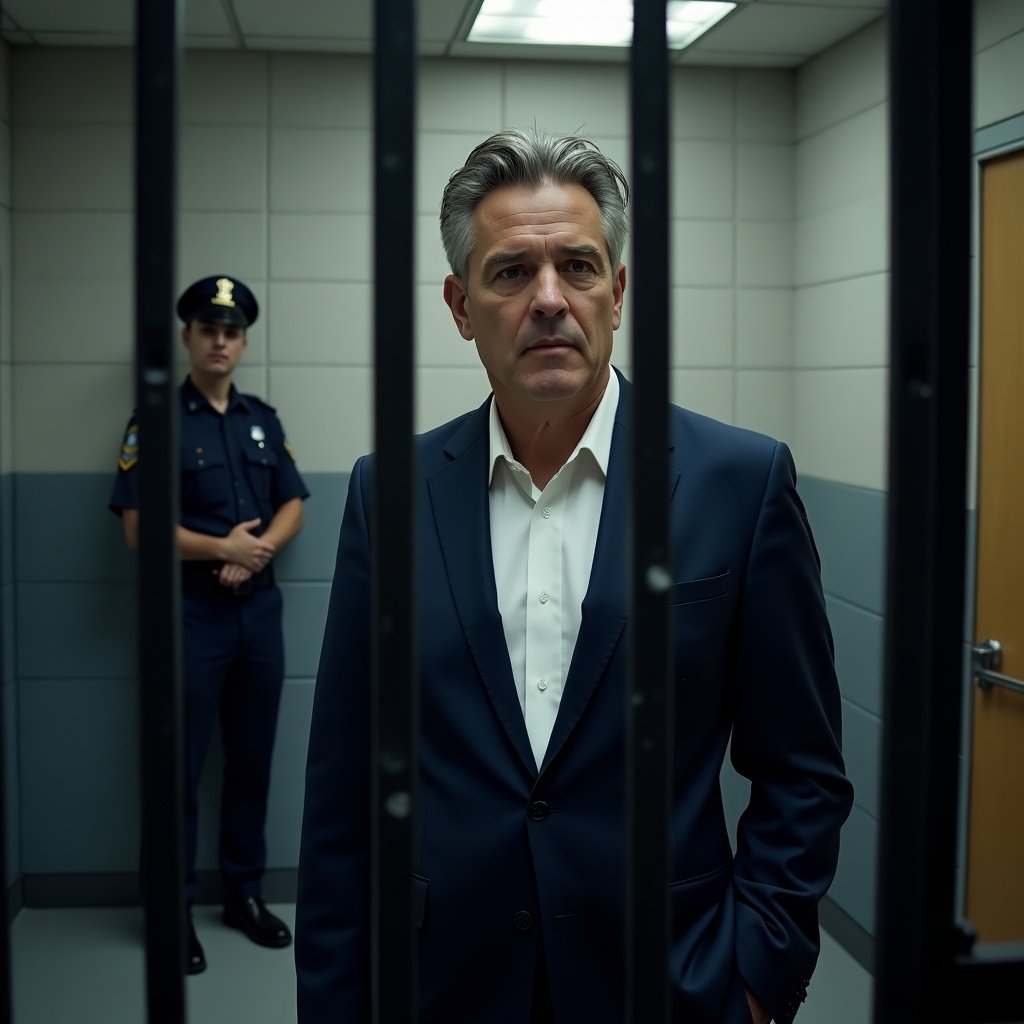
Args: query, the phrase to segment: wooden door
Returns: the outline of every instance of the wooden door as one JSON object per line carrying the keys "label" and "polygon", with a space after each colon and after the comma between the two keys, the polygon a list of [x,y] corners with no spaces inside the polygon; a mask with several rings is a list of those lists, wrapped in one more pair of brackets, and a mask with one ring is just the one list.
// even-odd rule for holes
{"label": "wooden door", "polygon": [[[1003,658],[999,673],[1024,681],[1024,151],[986,162],[981,173],[981,315],[977,569],[975,643],[991,638],[1002,643]],[[1024,694],[996,687],[983,690],[974,686],[967,875],[967,916],[983,942],[1024,941]]]}

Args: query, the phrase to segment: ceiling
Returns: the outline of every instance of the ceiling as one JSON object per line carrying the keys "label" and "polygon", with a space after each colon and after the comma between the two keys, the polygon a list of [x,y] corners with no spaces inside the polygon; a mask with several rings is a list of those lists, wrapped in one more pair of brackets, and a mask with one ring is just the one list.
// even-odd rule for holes
{"label": "ceiling", "polygon": [[[372,50],[374,0],[184,0],[186,48],[268,51],[368,53]],[[888,0],[739,0],[738,8],[687,49],[674,55],[675,63],[730,66],[796,67],[885,13]],[[131,46],[136,0],[0,0],[0,35],[12,46]],[[629,51],[611,48],[470,44],[463,39],[483,0],[420,0],[417,8],[421,55],[432,56],[605,61],[624,62]]]}

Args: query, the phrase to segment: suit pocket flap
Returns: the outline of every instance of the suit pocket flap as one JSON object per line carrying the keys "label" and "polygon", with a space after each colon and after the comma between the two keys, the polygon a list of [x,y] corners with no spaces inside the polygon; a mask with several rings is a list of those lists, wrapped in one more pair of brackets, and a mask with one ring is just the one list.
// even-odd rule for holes
{"label": "suit pocket flap", "polygon": [[727,571],[716,576],[674,583],[669,589],[668,596],[668,602],[670,606],[675,606],[703,601],[707,601],[726,596],[730,593],[731,571]]}
{"label": "suit pocket flap", "polygon": [[673,912],[677,917],[695,912],[704,907],[718,902],[731,882],[731,862],[726,861],[711,871],[695,876],[671,882],[669,888]]}

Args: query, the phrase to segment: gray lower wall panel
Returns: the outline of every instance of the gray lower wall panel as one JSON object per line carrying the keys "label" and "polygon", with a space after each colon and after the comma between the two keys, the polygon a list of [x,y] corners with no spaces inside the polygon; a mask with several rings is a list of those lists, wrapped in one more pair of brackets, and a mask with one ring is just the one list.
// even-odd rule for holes
{"label": "gray lower wall panel", "polygon": [[5,883],[9,887],[16,882],[21,873],[20,798],[20,784],[18,758],[18,704],[16,683],[5,678],[0,695],[2,702],[3,727],[4,791],[4,829]]}
{"label": "gray lower wall panel", "polygon": [[45,582],[92,581],[127,582],[134,578],[134,555],[125,543],[120,519],[106,508],[114,478],[113,461],[110,475],[90,474],[18,474],[15,489],[15,530],[17,538],[16,570],[18,582]]}
{"label": "gray lower wall panel", "polygon": [[881,744],[881,719],[844,700],[843,705],[843,747],[848,777],[854,785],[856,805],[869,815],[877,819],[879,815]]}
{"label": "gray lower wall panel", "polygon": [[16,586],[11,583],[0,586],[0,668],[3,684],[16,685],[17,672],[16,652],[17,648],[16,625]]}
{"label": "gray lower wall panel", "polygon": [[16,587],[17,617],[17,676],[23,687],[35,679],[105,679],[134,676],[136,667],[135,622],[136,597],[134,587],[128,583],[72,582],[18,583]]}
{"label": "gray lower wall panel", "polygon": [[[34,680],[22,697],[19,719],[20,733],[33,741],[21,744],[21,870],[26,875],[63,875],[135,872],[139,849],[138,731],[136,689],[132,680],[61,680]],[[267,829],[269,867],[296,867],[307,735],[312,699],[312,680],[287,680],[283,693],[277,737]],[[209,755],[202,791],[199,866],[215,868],[220,758],[215,745]]]}
{"label": "gray lower wall panel", "polygon": [[22,869],[25,874],[37,872],[99,872],[133,870],[138,858],[138,777],[137,700],[133,683],[127,679],[59,679],[32,681],[21,686],[19,716],[22,797],[21,801]]}
{"label": "gray lower wall panel", "polygon": [[798,485],[821,558],[823,584],[826,592],[870,611],[882,614],[884,601],[885,524],[887,497],[884,492],[851,486],[813,477],[801,477]]}
{"label": "gray lower wall panel", "polygon": [[839,864],[829,895],[833,901],[871,935],[875,934],[875,907],[878,822],[855,805],[849,819],[843,828]]}
{"label": "gray lower wall panel", "polygon": [[291,678],[316,677],[330,593],[330,585],[326,582],[303,583],[293,582],[283,582],[280,586],[283,598],[283,629],[285,641],[285,653],[286,675]]}
{"label": "gray lower wall panel", "polygon": [[15,579],[14,558],[14,478],[9,474],[0,474],[0,587],[10,584]]}
{"label": "gray lower wall panel", "polygon": [[836,596],[826,594],[827,610],[834,637],[836,668],[842,694],[847,699],[875,715],[882,715],[882,692],[884,617],[851,604]]}
{"label": "gray lower wall panel", "polygon": [[281,555],[278,573],[280,579],[299,581],[330,581],[333,577],[341,520],[347,492],[349,473],[334,474],[303,474],[311,496],[304,504],[304,522],[302,531]]}

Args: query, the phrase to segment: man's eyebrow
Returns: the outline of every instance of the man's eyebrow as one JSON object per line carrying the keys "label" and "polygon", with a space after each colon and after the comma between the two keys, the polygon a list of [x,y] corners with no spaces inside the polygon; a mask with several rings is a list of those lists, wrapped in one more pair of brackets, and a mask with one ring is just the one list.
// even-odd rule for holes
{"label": "man's eyebrow", "polygon": [[527,254],[526,249],[519,249],[515,250],[504,250],[494,253],[485,259],[482,265],[481,271],[483,275],[488,276],[493,272],[504,266],[515,263],[522,260]]}
{"label": "man's eyebrow", "polygon": [[601,270],[604,265],[604,259],[602,251],[597,247],[591,244],[580,244],[576,245],[566,245],[561,248],[561,252],[570,256],[590,258]]}
{"label": "man's eyebrow", "polygon": [[[485,259],[481,267],[481,273],[486,277],[503,267],[523,260],[529,254],[526,249],[509,249],[494,253]],[[590,259],[596,264],[599,270],[604,270],[604,258],[601,249],[589,243],[561,245],[558,250],[559,255],[564,256]]]}

